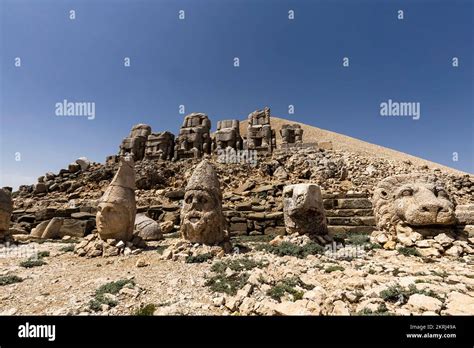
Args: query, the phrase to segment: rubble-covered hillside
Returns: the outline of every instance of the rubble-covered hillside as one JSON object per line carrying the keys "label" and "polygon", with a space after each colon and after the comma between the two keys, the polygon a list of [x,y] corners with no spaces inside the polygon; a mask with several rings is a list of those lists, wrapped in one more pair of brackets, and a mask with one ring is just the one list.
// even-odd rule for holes
{"label": "rubble-covered hillside", "polygon": [[[474,314],[473,231],[471,206],[474,202],[474,176],[402,157],[372,156],[368,153],[338,149],[332,143],[322,142],[320,146],[298,147],[274,150],[271,154],[258,154],[256,162],[240,162],[233,154],[205,156],[214,165],[222,190],[222,212],[230,239],[230,249],[223,251],[216,247],[190,243],[180,238],[181,211],[186,187],[199,159],[182,159],[178,161],[144,159],[135,163],[136,211],[157,223],[158,237],[148,241],[135,237],[132,241],[102,240],[97,239],[96,217],[99,201],[119,168],[117,163],[100,164],[81,159],[57,173],[45,173],[35,185],[23,186],[12,194],[14,208],[10,230],[16,252],[0,259],[0,303],[3,314],[174,314],[313,315]],[[407,231],[408,238],[380,241],[369,236],[377,230],[372,198],[375,188],[387,176],[412,173],[435,175],[444,185],[454,206],[466,207],[454,230],[423,241],[417,232]],[[329,237],[314,241],[306,236],[287,235],[285,231],[283,192],[285,186],[298,183],[312,183],[320,186]],[[458,233],[462,239],[452,238]]]}

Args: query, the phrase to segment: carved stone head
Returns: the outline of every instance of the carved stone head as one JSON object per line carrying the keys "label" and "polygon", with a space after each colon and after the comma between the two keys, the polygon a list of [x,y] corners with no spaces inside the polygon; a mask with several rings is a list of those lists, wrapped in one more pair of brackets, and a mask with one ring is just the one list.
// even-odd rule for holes
{"label": "carved stone head", "polygon": [[225,220],[222,213],[222,195],[218,178],[213,166],[207,160],[203,160],[195,169],[187,185],[183,205],[181,212],[181,233],[183,238],[192,242],[210,245],[218,244],[224,240],[226,235],[224,230],[225,224]]}
{"label": "carved stone head", "polygon": [[284,215],[286,231],[290,234],[294,233],[314,235],[323,235],[327,233],[327,225],[320,187],[314,184],[297,184],[284,186],[283,193]]}
{"label": "carved stone head", "polygon": [[409,174],[407,175],[397,175],[389,177],[381,181],[375,189],[373,199],[375,216],[378,228],[382,230],[390,230],[400,223],[409,226],[434,226],[439,225],[443,226],[455,224],[454,204],[441,182],[438,181],[436,177],[420,174]]}
{"label": "carved stone head", "polygon": [[3,189],[0,189],[0,239],[9,229],[11,216],[13,208],[12,200],[11,197],[10,192],[7,191]]}
{"label": "carved stone head", "polygon": [[115,239],[129,241],[133,236],[134,224],[136,211],[135,194],[135,180],[134,163],[132,157],[122,157],[120,160],[119,168],[115,176],[99,202],[96,221],[98,232],[102,239]]}

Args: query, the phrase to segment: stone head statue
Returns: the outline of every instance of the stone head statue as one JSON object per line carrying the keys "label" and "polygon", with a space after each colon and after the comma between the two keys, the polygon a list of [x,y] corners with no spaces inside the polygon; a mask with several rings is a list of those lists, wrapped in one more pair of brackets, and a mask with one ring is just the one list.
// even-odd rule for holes
{"label": "stone head statue", "polygon": [[210,245],[218,244],[224,240],[226,235],[224,230],[225,224],[225,220],[222,211],[222,195],[218,178],[213,166],[207,160],[203,160],[195,169],[187,185],[183,205],[181,212],[181,233],[183,238],[192,242]]}
{"label": "stone head statue", "polygon": [[2,238],[6,232],[8,232],[10,224],[11,215],[13,210],[13,205],[10,193],[6,190],[0,188],[0,238]]}
{"label": "stone head statue", "polygon": [[314,184],[296,184],[283,187],[284,216],[286,231],[290,234],[295,233],[313,235],[322,235],[327,234],[327,225],[321,192],[319,186]]}
{"label": "stone head statue", "polygon": [[397,175],[386,178],[377,185],[374,191],[373,202],[375,215],[377,226],[380,230],[393,230],[398,224],[402,224],[410,226],[422,226],[451,225],[455,223],[454,204],[441,182],[437,181],[437,177],[414,173],[416,174]]}
{"label": "stone head statue", "polygon": [[127,157],[121,157],[118,170],[112,181],[106,190],[99,203],[96,219],[97,228],[99,234],[102,239],[115,239],[127,241],[133,238],[134,224],[136,211],[135,192],[135,179],[134,162],[131,156]]}

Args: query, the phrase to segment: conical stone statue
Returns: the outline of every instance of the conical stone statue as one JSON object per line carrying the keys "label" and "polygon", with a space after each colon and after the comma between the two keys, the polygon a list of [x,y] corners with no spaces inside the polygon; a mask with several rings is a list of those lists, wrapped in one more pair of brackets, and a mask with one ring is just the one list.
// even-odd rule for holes
{"label": "conical stone statue", "polygon": [[134,224],[136,212],[135,189],[135,179],[134,162],[131,156],[121,157],[118,170],[109,186],[100,200],[96,217],[96,222],[98,231],[100,238],[104,240],[109,239],[128,241],[133,238]]}
{"label": "conical stone statue", "polygon": [[195,169],[186,187],[184,201],[181,213],[181,234],[184,239],[194,243],[199,243],[209,245],[216,245],[222,242],[226,239],[225,226],[225,219],[222,213],[222,195],[218,178],[214,168],[207,160],[203,160]]}
{"label": "conical stone statue", "polygon": [[8,233],[9,229],[11,216],[13,209],[13,205],[10,193],[4,189],[0,189],[0,240],[4,239]]}

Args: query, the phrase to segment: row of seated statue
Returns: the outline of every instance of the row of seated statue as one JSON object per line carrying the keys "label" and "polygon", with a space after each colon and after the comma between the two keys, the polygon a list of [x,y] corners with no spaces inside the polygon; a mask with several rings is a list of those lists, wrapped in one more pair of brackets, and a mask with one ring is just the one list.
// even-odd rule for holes
{"label": "row of seated statue", "polygon": [[[254,150],[271,153],[276,147],[276,140],[275,131],[271,129],[270,116],[270,108],[266,107],[262,110],[256,110],[248,115],[247,135],[244,139],[240,133],[240,120],[222,120],[217,122],[217,131],[211,134],[211,121],[205,113],[192,113],[186,116],[177,137],[172,133],[168,131],[153,133],[151,127],[145,124],[138,124],[133,127],[128,137],[124,138],[120,146],[119,157],[130,153],[135,161],[146,159],[178,160],[185,158],[200,158],[205,154],[209,154],[230,147],[236,150]],[[282,138],[282,143],[286,145],[293,145],[302,144],[303,129],[297,124],[285,124],[280,131]],[[106,161],[115,161],[118,156],[109,156]]]}

